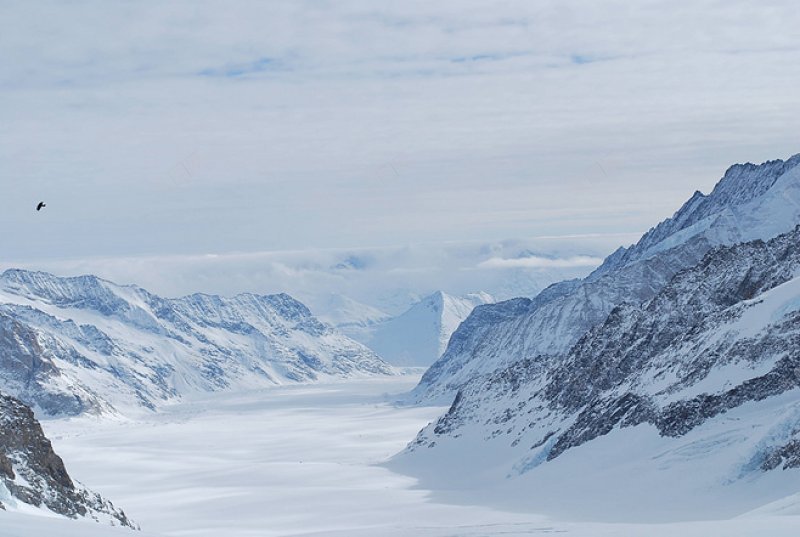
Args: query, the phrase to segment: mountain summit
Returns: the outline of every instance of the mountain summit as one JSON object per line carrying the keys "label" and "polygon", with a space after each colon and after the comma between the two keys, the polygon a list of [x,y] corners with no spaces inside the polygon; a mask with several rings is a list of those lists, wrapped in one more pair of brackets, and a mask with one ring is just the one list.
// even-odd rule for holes
{"label": "mountain summit", "polygon": [[531,503],[550,514],[569,513],[596,518],[632,520],[664,516],[666,504],[671,516],[702,517],[731,516],[796,493],[800,463],[800,277],[800,157],[731,168],[710,196],[695,195],[676,215],[647,233],[636,245],[613,254],[599,270],[585,280],[559,283],[532,300],[522,299],[478,307],[455,333],[444,356],[427,372],[415,394],[424,397],[451,395],[452,405],[443,416],[425,428],[393,464],[422,479],[422,486],[475,487],[524,506]]}
{"label": "mountain summit", "polygon": [[451,336],[463,320],[469,316],[475,306],[493,302],[493,298],[485,293],[476,293],[458,297],[439,291],[422,299],[402,314],[378,324],[372,332],[363,341],[389,363],[400,366],[428,366],[438,359],[446,349]]}
{"label": "mountain summit", "polygon": [[618,250],[587,278],[554,284],[532,299],[516,299],[477,308],[454,334],[445,353],[426,373],[413,394],[417,399],[452,398],[461,385],[476,377],[525,359],[563,355],[590,329],[602,322],[617,305],[627,302],[640,303],[653,297],[680,271],[695,265],[713,248],[756,239],[768,239],[792,229],[800,222],[800,154],[785,161],[777,160],[758,165],[746,164],[731,167],[708,197],[697,192],[674,216],[647,232],[636,245]]}

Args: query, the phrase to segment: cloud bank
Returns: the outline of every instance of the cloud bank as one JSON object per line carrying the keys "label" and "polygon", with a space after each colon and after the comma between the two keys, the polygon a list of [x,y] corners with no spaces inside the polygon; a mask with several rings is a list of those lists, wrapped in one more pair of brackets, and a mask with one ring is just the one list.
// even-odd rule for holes
{"label": "cloud bank", "polygon": [[16,267],[45,270],[64,276],[91,273],[119,283],[134,283],[164,296],[177,296],[199,292],[231,295],[242,292],[270,293],[287,292],[306,303],[316,312],[327,313],[336,296],[343,295],[391,314],[398,314],[420,298],[437,290],[459,295],[485,290],[498,299],[534,295],[546,286],[560,280],[585,276],[601,258],[620,244],[633,241],[635,236],[552,237],[510,241],[433,243],[398,247],[288,251],[203,255],[173,255],[93,258],[13,263],[0,263],[0,268]]}
{"label": "cloud bank", "polygon": [[494,257],[480,263],[479,267],[490,268],[564,268],[587,267],[597,267],[603,262],[602,258],[587,256],[577,256],[565,258],[552,258],[536,256],[528,256],[530,257],[506,258],[502,258]]}
{"label": "cloud bank", "polygon": [[[645,229],[669,214],[696,189],[708,191],[731,162],[785,157],[798,151],[800,12],[789,0],[727,2],[684,0],[634,2],[610,1],[447,0],[382,3],[354,0],[116,2],[44,0],[40,2],[3,2],[0,10],[0,251],[6,259],[51,259],[388,246],[393,244],[589,233],[621,233]],[[31,207],[44,198],[48,210],[35,215]]]}

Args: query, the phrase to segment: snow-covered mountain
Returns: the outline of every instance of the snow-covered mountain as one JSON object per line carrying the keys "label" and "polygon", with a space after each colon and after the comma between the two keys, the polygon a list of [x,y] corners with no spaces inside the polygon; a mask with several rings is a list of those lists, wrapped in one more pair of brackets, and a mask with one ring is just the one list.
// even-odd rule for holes
{"label": "snow-covered mountain", "polygon": [[730,245],[753,239],[767,239],[793,228],[800,220],[800,154],[786,161],[778,160],[758,165],[748,164],[731,166],[709,196],[697,193],[674,215],[646,233],[637,244],[617,251],[587,278],[555,284],[532,299],[521,298],[478,307],[454,334],[445,353],[426,373],[412,395],[417,399],[450,398],[464,384],[477,377],[524,360],[546,355],[556,356],[565,354],[588,330],[602,322],[616,306],[625,302],[641,303],[652,298],[680,271],[696,264],[715,246]]}
{"label": "snow-covered mountain", "polygon": [[493,298],[485,293],[476,293],[457,297],[439,291],[424,298],[402,314],[379,324],[361,340],[391,364],[403,366],[428,366],[440,357],[446,348],[451,335],[476,306],[493,302]]}
{"label": "snow-covered mountain", "polygon": [[527,501],[555,506],[569,495],[570,509],[581,503],[584,509],[663,509],[666,500],[672,509],[695,514],[736,514],[796,492],[800,477],[800,226],[767,242],[760,240],[711,250],[697,266],[679,272],[650,300],[616,306],[604,322],[593,328],[562,356],[533,356],[463,384],[447,414],[423,430],[401,458],[413,469],[474,480],[503,481],[506,476],[525,485]]}
{"label": "snow-covered mountain", "polygon": [[520,299],[478,307],[454,334],[445,355],[426,374],[415,393],[416,397],[455,396],[448,412],[425,429],[393,463],[422,479],[424,486],[453,489],[472,487],[556,514],[565,509],[596,518],[664,517],[664,504],[673,516],[730,516],[797,492],[800,456],[800,238],[800,155],[784,161],[732,166],[710,195],[695,194],[675,215],[644,235],[635,246],[615,252],[589,278],[556,284],[532,300]]}
{"label": "snow-covered mountain", "polygon": [[135,286],[120,286],[93,276],[60,278],[47,273],[11,270],[0,275],[0,387],[47,415],[122,410],[133,407],[155,408],[159,403],[187,394],[237,387],[256,387],[292,382],[310,382],[320,378],[389,374],[394,370],[370,350],[317,320],[304,305],[285,294],[267,296],[244,294],[229,298],[199,294],[173,299],[164,299]]}
{"label": "snow-covered mountain", "polygon": [[129,520],[123,511],[116,508],[110,502],[71,479],[61,459],[53,450],[51,443],[45,436],[40,425],[29,408],[14,398],[0,394],[0,509],[27,512],[39,512],[46,515],[58,514],[70,518],[84,517],[109,524],[137,529],[136,524]]}

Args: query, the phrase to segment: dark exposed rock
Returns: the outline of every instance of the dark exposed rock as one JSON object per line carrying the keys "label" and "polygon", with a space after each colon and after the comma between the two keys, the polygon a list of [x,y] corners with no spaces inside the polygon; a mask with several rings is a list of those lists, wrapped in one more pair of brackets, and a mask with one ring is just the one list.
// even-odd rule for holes
{"label": "dark exposed rock", "polygon": [[[488,439],[508,437],[512,447],[520,445],[520,439],[530,430],[546,442],[535,442],[531,450],[540,450],[535,461],[553,460],[572,448],[583,445],[616,429],[651,424],[663,437],[680,437],[716,417],[739,407],[800,389],[800,312],[792,308],[771,312],[757,329],[739,320],[765,300],[766,293],[793,280],[800,271],[800,227],[766,242],[760,240],[712,250],[694,267],[680,271],[657,295],[642,304],[623,304],[613,309],[605,321],[588,332],[564,355],[529,358],[469,382],[461,388],[451,408],[432,429],[423,430],[413,445],[434,445],[440,436],[458,437],[465,423],[485,423]],[[796,439],[783,441],[776,437],[760,448],[763,453],[751,468],[767,469],[800,467],[800,451]],[[721,378],[717,371],[731,365],[744,373],[738,380]],[[697,390],[696,385],[716,373],[718,379],[706,390]],[[781,299],[791,304],[792,294]]]}
{"label": "dark exposed rock", "polygon": [[[800,154],[789,159],[732,166],[710,194],[704,195],[698,192],[671,217],[649,231],[634,246],[619,249],[607,258],[601,267],[583,280],[557,284],[532,300],[513,300],[478,309],[460,326],[443,356],[429,370],[412,394],[417,400],[434,399],[453,394],[466,384],[518,361],[538,356],[563,356],[589,330],[603,323],[613,309],[626,303],[638,306],[659,294],[677,273],[697,264],[715,247],[732,245],[759,238],[769,238],[792,229],[800,220],[800,182],[797,171],[800,166]],[[764,283],[757,271],[752,274],[738,274],[736,285],[717,287],[720,296],[709,297],[718,304],[731,303],[756,296]],[[663,343],[680,334],[662,330],[652,330],[651,337],[662,338],[657,343]],[[619,361],[619,367],[636,367],[636,360]],[[785,251],[772,251],[778,263]],[[550,368],[560,367],[557,359]],[[740,253],[730,252],[733,258]]]}
{"label": "dark exposed rock", "polygon": [[17,399],[0,394],[0,482],[11,494],[14,499],[37,507],[43,507],[70,518],[86,517],[136,529],[137,527],[125,514],[99,495],[74,483],[68,474],[61,458],[56,454],[30,409]]}
{"label": "dark exposed rock", "polygon": [[46,414],[75,415],[97,406],[94,398],[89,393],[64,393],[53,386],[53,379],[60,376],[60,372],[53,362],[52,350],[62,350],[61,356],[68,359],[71,355],[69,350],[60,348],[56,343],[46,338],[50,344],[48,351],[43,348],[39,335],[28,326],[18,321],[15,317],[0,310],[0,376],[0,385],[7,391],[12,390],[17,396],[28,404],[36,406]]}
{"label": "dark exposed rock", "polygon": [[766,375],[747,380],[732,389],[720,394],[702,394],[691,399],[679,401],[669,405],[658,414],[655,423],[663,436],[681,436],[712,417],[750,401],[759,401],[800,386],[800,355],[784,358]]}
{"label": "dark exposed rock", "polygon": [[600,436],[607,434],[620,423],[624,426],[635,426],[647,421],[651,421],[656,413],[653,403],[646,397],[631,393],[627,393],[620,398],[601,401],[588,405],[586,409],[579,414],[575,423],[560,436],[548,454],[548,460],[554,459],[570,448],[579,446]]}
{"label": "dark exposed rock", "polygon": [[463,396],[460,390],[456,395],[456,396],[447,413],[438,420],[434,430],[436,434],[446,434],[452,431],[452,420],[457,414],[459,404]]}
{"label": "dark exposed rock", "polygon": [[783,469],[796,468],[800,468],[800,440],[795,439],[784,445],[770,451],[765,457],[761,465],[761,470],[766,471],[774,470],[782,465]]}

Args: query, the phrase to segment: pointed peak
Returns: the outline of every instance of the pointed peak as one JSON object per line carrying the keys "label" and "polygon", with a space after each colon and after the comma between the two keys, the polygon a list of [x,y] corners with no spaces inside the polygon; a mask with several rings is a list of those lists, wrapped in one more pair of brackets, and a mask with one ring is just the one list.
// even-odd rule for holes
{"label": "pointed peak", "polygon": [[449,295],[440,290],[437,290],[420,301],[420,303],[427,304],[435,308],[439,309],[443,308],[445,303],[448,298],[449,300]]}
{"label": "pointed peak", "polygon": [[739,204],[750,200],[762,194],[771,188],[780,176],[800,164],[800,153],[786,160],[778,159],[766,161],[760,164],[755,164],[750,162],[734,164],[728,168],[722,178],[716,185],[708,198],[716,198],[722,202],[730,204]]}

